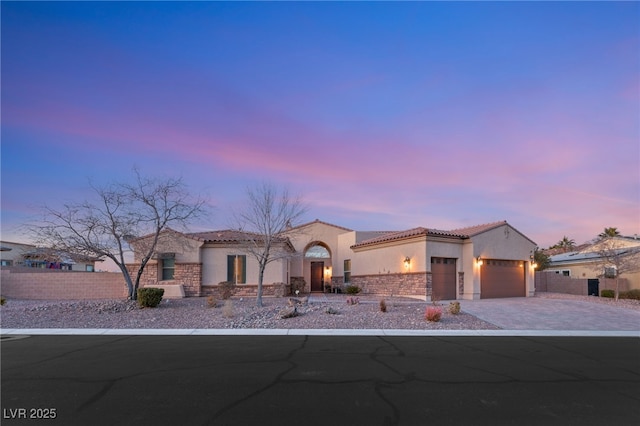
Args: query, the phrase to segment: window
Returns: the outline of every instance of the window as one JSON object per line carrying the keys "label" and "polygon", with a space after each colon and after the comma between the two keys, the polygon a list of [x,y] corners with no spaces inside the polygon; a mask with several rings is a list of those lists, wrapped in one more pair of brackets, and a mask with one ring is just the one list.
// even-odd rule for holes
{"label": "window", "polygon": [[344,259],[344,283],[350,283],[351,273],[351,261],[350,259],[346,259],[345,261]]}
{"label": "window", "polygon": [[562,275],[564,276],[568,276],[566,277],[570,276],[570,270],[562,270]]}
{"label": "window", "polygon": [[86,265],[85,267],[85,271],[88,272],[94,272],[94,266],[92,265]]}
{"label": "window", "polygon": [[1,266],[12,266],[12,260],[2,260],[1,262]]}
{"label": "window", "polygon": [[227,255],[227,282],[233,282],[237,284],[246,284],[246,255]]}
{"label": "window", "polygon": [[318,244],[311,247],[306,251],[305,256],[307,258],[330,258],[331,256],[328,250],[323,246]]}
{"label": "window", "polygon": [[169,259],[164,259],[161,261],[162,265],[161,264],[162,270],[162,280],[173,280],[174,278],[175,266],[175,259],[171,258]]}

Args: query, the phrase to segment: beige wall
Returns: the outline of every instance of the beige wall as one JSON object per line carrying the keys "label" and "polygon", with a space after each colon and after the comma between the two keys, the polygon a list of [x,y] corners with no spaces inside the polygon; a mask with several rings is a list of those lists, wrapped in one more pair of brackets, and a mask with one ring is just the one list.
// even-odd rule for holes
{"label": "beige wall", "polygon": [[1,272],[1,283],[0,292],[3,297],[21,299],[71,300],[88,299],[105,299],[126,298],[128,294],[123,275],[119,273],[99,272],[75,272],[43,269],[36,272],[26,268],[3,268]]}
{"label": "beige wall", "polygon": [[[331,276],[342,275],[343,260],[350,258],[348,253],[342,253],[349,238],[344,239],[346,234],[353,234],[353,232],[342,228],[319,222],[313,222],[305,226],[294,228],[289,235],[288,235],[296,251],[296,256],[291,259],[290,265],[290,276],[297,277],[303,276],[308,290],[310,283],[310,265],[312,261],[320,261],[324,262],[324,267],[331,267]],[[322,243],[327,246],[331,255],[330,259],[324,258],[312,259],[308,258],[304,258],[304,252],[314,243]],[[350,251],[346,245],[346,249]]]}
{"label": "beige wall", "polygon": [[[181,234],[173,232],[166,232],[161,234],[157,245],[155,249],[156,253],[175,253],[175,259],[177,263],[200,263],[200,252],[199,248],[202,244],[202,242],[186,237]],[[140,263],[140,252],[134,252],[134,263]]]}
{"label": "beige wall", "polygon": [[[414,272],[422,272],[426,271],[425,237],[421,236],[414,239],[389,242],[369,247],[357,248],[353,254],[352,265],[352,275],[365,275]],[[404,265],[404,260],[407,256],[411,259],[410,265],[408,271]]]}
{"label": "beige wall", "polygon": [[533,296],[535,291],[534,269],[531,266],[530,257],[534,252],[536,245],[530,241],[509,225],[504,225],[478,235],[471,237],[473,247],[471,263],[473,264],[472,268],[467,265],[467,269],[472,269],[472,280],[465,273],[465,298],[478,298],[481,292],[480,269],[474,260],[479,256],[485,259],[518,260],[525,262],[525,267],[527,271],[525,283],[527,296]]}
{"label": "beige wall", "polygon": [[[227,280],[227,255],[245,255],[247,262],[246,268],[247,280],[246,284],[258,284],[259,267],[256,259],[238,247],[203,246],[202,251],[202,285],[216,285]],[[287,282],[287,263],[286,259],[279,259],[268,264],[264,274],[263,283],[276,283]]]}

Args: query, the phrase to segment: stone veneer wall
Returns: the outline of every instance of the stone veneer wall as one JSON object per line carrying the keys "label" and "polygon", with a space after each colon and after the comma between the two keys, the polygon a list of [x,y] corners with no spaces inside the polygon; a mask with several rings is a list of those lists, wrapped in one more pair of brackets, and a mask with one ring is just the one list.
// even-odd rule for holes
{"label": "stone veneer wall", "polygon": [[[271,284],[263,284],[263,296],[268,297],[283,297],[291,295],[291,286],[285,283],[273,283]],[[233,296],[236,297],[256,297],[258,284],[237,284]],[[201,296],[213,296],[217,298],[222,298],[220,285],[206,285],[201,287]]]}
{"label": "stone veneer wall", "polygon": [[351,285],[359,286],[362,290],[362,294],[382,295],[407,296],[431,296],[431,274],[426,272],[417,273],[396,273],[369,275],[351,275]]}
{"label": "stone veneer wall", "polygon": [[[157,284],[168,285],[182,285],[184,289],[186,297],[194,297],[201,296],[202,267],[202,263],[175,263],[174,280],[158,281],[158,267],[154,264],[150,264],[146,266],[140,279],[140,287],[152,287]],[[132,280],[135,280],[136,275],[139,264],[128,264],[127,267],[132,275]]]}

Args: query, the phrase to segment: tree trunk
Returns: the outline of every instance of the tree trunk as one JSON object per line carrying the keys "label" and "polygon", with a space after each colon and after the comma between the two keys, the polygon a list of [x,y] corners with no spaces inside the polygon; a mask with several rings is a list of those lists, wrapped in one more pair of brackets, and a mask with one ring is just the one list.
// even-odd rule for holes
{"label": "tree trunk", "polygon": [[615,283],[616,283],[615,288],[615,300],[618,301],[619,297],[619,280],[618,275],[616,270],[616,274]]}
{"label": "tree trunk", "polygon": [[130,275],[128,270],[125,265],[118,265],[123,275],[128,291],[128,299],[131,300],[136,300],[136,292]]}
{"label": "tree trunk", "polygon": [[262,297],[263,293],[263,281],[265,266],[267,265],[260,264],[259,269],[258,285],[257,290],[257,296],[256,303],[258,307],[263,307]]}

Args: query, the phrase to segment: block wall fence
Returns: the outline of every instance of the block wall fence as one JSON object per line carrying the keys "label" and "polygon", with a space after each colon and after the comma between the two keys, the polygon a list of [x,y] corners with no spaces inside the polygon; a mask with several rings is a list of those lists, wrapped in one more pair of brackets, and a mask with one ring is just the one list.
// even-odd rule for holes
{"label": "block wall fence", "polygon": [[[584,278],[574,278],[550,271],[537,271],[535,274],[535,286],[536,292],[551,292],[578,295],[588,295],[588,279]],[[615,290],[616,283],[614,279],[606,279],[600,278],[598,287],[600,292],[604,289]],[[619,278],[619,291],[628,291],[630,288],[630,280],[623,278]]]}
{"label": "block wall fence", "polygon": [[17,268],[3,268],[0,272],[0,293],[3,297],[21,299],[64,300],[97,299],[111,299],[126,298],[128,293],[122,273],[104,272],[85,272],[44,270]]}

